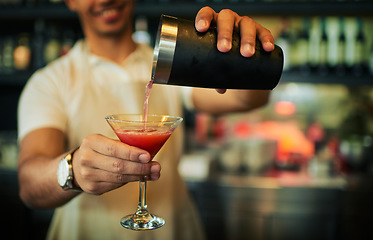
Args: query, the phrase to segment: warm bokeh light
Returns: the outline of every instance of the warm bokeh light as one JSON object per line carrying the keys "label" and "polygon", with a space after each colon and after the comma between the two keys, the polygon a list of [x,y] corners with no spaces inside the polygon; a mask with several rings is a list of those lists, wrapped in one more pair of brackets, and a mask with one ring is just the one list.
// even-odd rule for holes
{"label": "warm bokeh light", "polygon": [[291,102],[287,101],[280,101],[275,104],[275,110],[278,114],[283,115],[291,115],[295,113],[296,109],[295,104]]}

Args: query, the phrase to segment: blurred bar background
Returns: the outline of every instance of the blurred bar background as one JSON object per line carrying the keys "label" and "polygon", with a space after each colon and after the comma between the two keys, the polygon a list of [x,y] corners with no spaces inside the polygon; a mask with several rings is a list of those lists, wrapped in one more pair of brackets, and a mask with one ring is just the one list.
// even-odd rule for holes
{"label": "blurred bar background", "polygon": [[[153,46],[160,15],[165,14],[192,19],[201,7],[209,5],[216,11],[229,8],[241,14],[248,15],[271,30],[277,44],[283,48],[285,55],[284,73],[280,84],[272,93],[270,101],[265,107],[248,113],[217,117],[185,110],[185,154],[181,160],[179,170],[189,188],[201,215],[208,239],[251,239],[255,240],[302,239],[368,239],[373,237],[370,228],[373,223],[373,7],[373,1],[340,1],[237,0],[137,0],[134,40]],[[30,210],[19,201],[16,171],[18,147],[17,138],[17,103],[22,89],[33,72],[66,53],[82,35],[78,17],[68,10],[62,0],[0,0],[0,107],[1,111],[0,128],[0,230],[14,239],[39,239],[44,238],[53,210]]]}

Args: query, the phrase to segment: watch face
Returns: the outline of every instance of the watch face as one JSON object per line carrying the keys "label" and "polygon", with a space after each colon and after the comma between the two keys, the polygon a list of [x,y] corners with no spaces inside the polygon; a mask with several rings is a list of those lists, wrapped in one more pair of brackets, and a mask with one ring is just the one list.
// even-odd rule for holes
{"label": "watch face", "polygon": [[69,175],[69,166],[66,159],[65,158],[61,160],[58,166],[57,172],[57,176],[58,182],[61,187],[65,186]]}

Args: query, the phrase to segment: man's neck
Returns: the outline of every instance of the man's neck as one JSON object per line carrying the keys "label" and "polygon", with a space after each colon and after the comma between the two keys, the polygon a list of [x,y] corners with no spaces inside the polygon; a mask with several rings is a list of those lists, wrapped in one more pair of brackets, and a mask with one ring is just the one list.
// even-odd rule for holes
{"label": "man's neck", "polygon": [[124,35],[120,37],[91,37],[88,35],[86,39],[90,47],[90,51],[94,54],[101,57],[108,59],[119,64],[123,62],[131,53],[135,51],[136,47],[136,43],[132,39],[132,35]]}

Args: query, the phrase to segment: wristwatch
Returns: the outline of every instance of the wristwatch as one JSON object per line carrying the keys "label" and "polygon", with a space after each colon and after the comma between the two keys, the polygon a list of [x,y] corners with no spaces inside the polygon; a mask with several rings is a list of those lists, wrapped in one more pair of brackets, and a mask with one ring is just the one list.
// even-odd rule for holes
{"label": "wristwatch", "polygon": [[74,177],[72,165],[72,161],[73,155],[78,148],[77,148],[70,153],[60,160],[57,170],[57,176],[58,182],[62,189],[66,191],[71,191],[82,192],[82,189],[74,186],[73,181]]}

